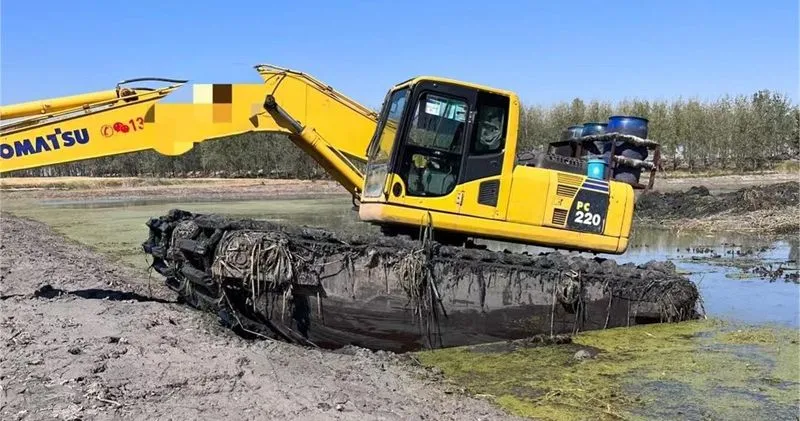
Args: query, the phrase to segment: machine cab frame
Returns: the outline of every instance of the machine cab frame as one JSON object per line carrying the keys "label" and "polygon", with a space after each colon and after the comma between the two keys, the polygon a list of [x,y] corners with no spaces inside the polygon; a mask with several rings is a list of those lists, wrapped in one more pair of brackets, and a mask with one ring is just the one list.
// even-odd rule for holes
{"label": "machine cab frame", "polygon": [[[396,86],[387,94],[375,133],[370,144],[362,203],[383,203],[387,205],[405,207],[408,211],[414,208],[452,213],[464,213],[475,216],[493,218],[497,216],[505,157],[514,155],[516,131],[510,129],[512,99],[510,94],[472,85],[434,78],[418,78]],[[385,214],[385,208],[381,217],[364,217],[378,224],[409,223]],[[419,225],[419,220],[410,225]],[[471,184],[476,188],[467,188]]]}

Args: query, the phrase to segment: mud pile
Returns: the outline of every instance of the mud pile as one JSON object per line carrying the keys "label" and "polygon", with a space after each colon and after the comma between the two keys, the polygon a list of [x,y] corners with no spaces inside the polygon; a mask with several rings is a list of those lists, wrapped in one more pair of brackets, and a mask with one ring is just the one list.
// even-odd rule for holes
{"label": "mud pile", "polygon": [[636,216],[643,219],[659,220],[664,219],[696,219],[721,214],[730,214],[737,215],[757,211],[776,210],[800,205],[800,183],[793,181],[762,186],[747,187],[734,192],[712,195],[706,187],[700,186],[693,187],[686,191],[664,193],[651,191],[642,194],[636,202]]}
{"label": "mud pile", "polygon": [[334,348],[351,344],[368,348],[402,351],[473,344],[528,337],[538,334],[556,334],[656,322],[679,321],[697,317],[698,291],[693,283],[676,273],[674,265],[659,263],[617,265],[614,261],[551,253],[532,256],[444,246],[431,241],[423,243],[397,238],[337,234],[326,230],[280,225],[264,221],[233,219],[174,210],[167,215],[149,220],[150,235],[142,248],[154,257],[153,268],[166,277],[166,282],[189,305],[217,313],[226,324],[244,334],[277,338],[303,344]]}

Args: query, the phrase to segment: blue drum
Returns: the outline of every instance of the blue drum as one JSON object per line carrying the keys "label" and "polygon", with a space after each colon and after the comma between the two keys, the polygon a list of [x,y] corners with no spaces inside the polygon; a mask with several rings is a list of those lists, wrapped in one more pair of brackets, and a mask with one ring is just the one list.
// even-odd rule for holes
{"label": "blue drum", "polygon": [[[607,123],[589,122],[583,124],[583,129],[582,136],[597,135],[606,134]],[[604,145],[609,142],[596,141],[591,143],[587,143],[583,145],[584,148],[588,154],[597,155],[601,155],[604,150]]]}
{"label": "blue drum", "polygon": [[561,140],[564,141],[572,140],[576,140],[583,136],[582,131],[583,133],[584,125],[574,125],[570,126],[562,132]]}
{"label": "blue drum", "polygon": [[604,123],[593,122],[583,123],[583,129],[582,136],[596,135],[605,134],[608,124]]}
{"label": "blue drum", "polygon": [[[648,137],[648,120],[644,118],[632,116],[611,116],[606,129],[608,133],[618,133],[632,135],[645,139]],[[620,155],[631,159],[644,160],[648,157],[648,150],[646,146],[637,146],[621,141],[617,141],[616,146],[615,155]],[[631,183],[638,182],[641,174],[641,168],[633,168],[625,166],[617,166],[614,171],[613,178],[619,181],[623,181]],[[607,162],[611,163],[611,149],[612,143],[609,142],[605,145],[603,153]]]}
{"label": "blue drum", "polygon": [[633,135],[642,138],[647,138],[648,134],[648,120],[644,118],[632,116],[611,116],[609,118],[606,130],[609,133],[617,132],[618,133]]}

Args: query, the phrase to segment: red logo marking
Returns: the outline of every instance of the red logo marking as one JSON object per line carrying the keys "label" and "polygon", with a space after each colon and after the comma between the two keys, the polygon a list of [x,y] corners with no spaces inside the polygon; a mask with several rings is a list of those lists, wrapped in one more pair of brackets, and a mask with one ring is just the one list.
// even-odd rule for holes
{"label": "red logo marking", "polygon": [[113,125],[113,129],[115,132],[128,133],[130,129],[129,126],[124,123],[118,122],[117,122]]}

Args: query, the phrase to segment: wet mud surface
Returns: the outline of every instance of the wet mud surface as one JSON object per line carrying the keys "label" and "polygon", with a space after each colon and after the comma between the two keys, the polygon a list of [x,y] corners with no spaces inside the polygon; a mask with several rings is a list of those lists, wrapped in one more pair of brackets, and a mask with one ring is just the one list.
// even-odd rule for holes
{"label": "wet mud surface", "polygon": [[800,183],[792,181],[780,183],[747,187],[732,192],[712,194],[707,187],[701,185],[695,186],[683,191],[671,192],[652,191],[642,194],[636,202],[635,217],[647,223],[678,226],[682,225],[686,228],[707,228],[730,229],[738,231],[755,231],[763,233],[786,234],[797,233],[800,228],[800,222],[797,218],[800,201]]}
{"label": "wet mud surface", "polygon": [[734,192],[712,195],[706,186],[696,186],[684,191],[666,193],[650,192],[643,194],[637,202],[637,211],[641,217],[688,218],[697,218],[725,212],[730,212],[735,214],[765,209],[776,209],[800,204],[800,184],[796,182],[788,182],[762,186],[747,187]]}
{"label": "wet mud surface", "polygon": [[44,225],[3,214],[0,223],[2,234],[0,272],[0,335],[3,349],[0,353],[1,420],[43,419],[296,419],[301,420],[352,419],[509,419],[507,415],[485,401],[448,393],[439,378],[403,357],[351,347],[335,352],[305,348],[276,341],[248,341],[219,326],[214,318],[175,302],[175,295],[156,280],[149,282],[132,270],[57,235]]}

